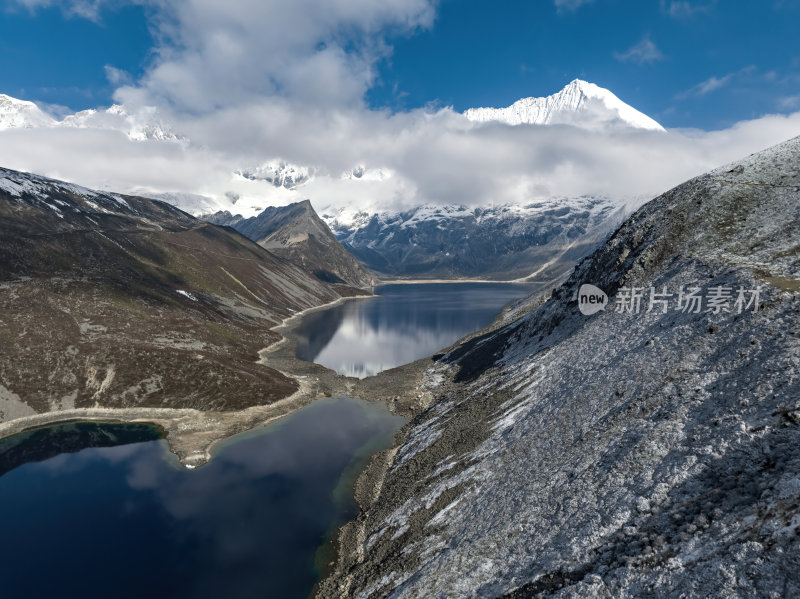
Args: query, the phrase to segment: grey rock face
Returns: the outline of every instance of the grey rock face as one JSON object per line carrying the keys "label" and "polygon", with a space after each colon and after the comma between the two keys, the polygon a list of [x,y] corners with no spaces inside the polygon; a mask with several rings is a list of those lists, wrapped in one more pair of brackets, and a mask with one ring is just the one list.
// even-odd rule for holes
{"label": "grey rock face", "polygon": [[[544,302],[510,324],[456,348],[431,367],[424,387],[439,399],[412,423],[407,439],[392,458],[378,495],[347,536],[337,571],[322,585],[322,595],[349,597],[785,597],[800,595],[800,222],[800,140],[796,139],[688,182],[653,200],[632,216]],[[706,300],[717,286],[733,290],[728,311],[689,313],[676,308],[678,289],[697,286]],[[640,314],[617,312],[619,301],[632,287],[673,291],[672,305],[647,312],[647,291]],[[578,312],[577,293],[583,283],[595,284],[611,296],[608,309],[587,317]],[[761,288],[758,310],[734,308],[736,290]]]}
{"label": "grey rock face", "polygon": [[365,214],[354,222],[341,223],[335,215],[322,214],[339,241],[372,270],[391,276],[419,278],[465,278],[474,277],[507,280],[527,277],[533,273],[553,277],[572,268],[577,260],[594,250],[626,216],[625,210],[602,198],[583,197],[579,198],[555,198],[549,201],[525,207],[502,206],[470,209],[457,206],[424,206],[400,213]]}
{"label": "grey rock face", "polygon": [[341,246],[328,227],[318,216],[308,200],[283,207],[269,207],[256,217],[244,218],[239,215],[234,216],[227,212],[220,212],[203,218],[215,224],[230,226],[271,252],[286,259],[327,283],[334,284],[345,284],[360,288],[373,286],[373,277],[354,257]]}

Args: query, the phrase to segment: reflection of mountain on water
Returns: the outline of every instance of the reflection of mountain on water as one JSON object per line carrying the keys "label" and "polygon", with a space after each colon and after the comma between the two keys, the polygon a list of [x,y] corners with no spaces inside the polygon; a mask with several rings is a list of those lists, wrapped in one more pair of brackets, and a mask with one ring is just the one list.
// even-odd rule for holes
{"label": "reflection of mountain on water", "polygon": [[353,304],[362,303],[362,300],[353,300],[328,309],[310,313],[304,316],[300,324],[294,331],[297,338],[296,357],[308,361],[314,361],[314,359],[330,341],[338,330],[346,315],[345,308]]}
{"label": "reflection of mountain on water", "polygon": [[43,461],[64,453],[75,453],[88,448],[111,447],[160,439],[164,434],[152,425],[75,422],[35,429],[0,440],[0,476],[24,464]]}
{"label": "reflection of mountain on water", "polygon": [[529,286],[489,283],[469,284],[416,284],[383,286],[375,291],[380,295],[370,300],[348,302],[330,309],[312,314],[304,320],[297,332],[300,339],[297,354],[301,359],[317,362],[348,376],[363,377],[433,354],[467,334],[486,326],[507,303],[525,295],[531,290]]}

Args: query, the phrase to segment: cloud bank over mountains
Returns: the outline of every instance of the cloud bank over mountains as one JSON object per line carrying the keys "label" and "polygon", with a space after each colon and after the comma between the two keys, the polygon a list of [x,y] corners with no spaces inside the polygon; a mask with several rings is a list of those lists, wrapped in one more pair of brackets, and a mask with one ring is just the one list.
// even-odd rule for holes
{"label": "cloud bank over mountains", "polygon": [[[472,122],[449,107],[396,113],[369,108],[363,99],[376,80],[378,62],[391,56],[390,35],[417,33],[434,25],[436,3],[429,0],[300,0],[296,2],[232,0],[223,4],[202,0],[173,3],[160,0],[138,0],[147,5],[156,44],[152,63],[138,82],[109,65],[107,71],[118,86],[113,99],[122,107],[74,116],[72,126],[13,128],[0,131],[0,165],[75,181],[88,186],[143,193],[170,192],[207,195],[223,206],[244,213],[309,197],[317,207],[351,205],[367,210],[396,209],[427,203],[475,205],[530,202],[554,195],[600,194],[626,198],[651,195],[713,167],[800,134],[800,113],[741,122],[724,131],[644,131],[611,120],[602,127],[582,127],[580,121],[546,126]],[[283,162],[314,173],[295,188],[261,178],[241,175]],[[559,90],[531,90],[531,95],[545,95]]]}

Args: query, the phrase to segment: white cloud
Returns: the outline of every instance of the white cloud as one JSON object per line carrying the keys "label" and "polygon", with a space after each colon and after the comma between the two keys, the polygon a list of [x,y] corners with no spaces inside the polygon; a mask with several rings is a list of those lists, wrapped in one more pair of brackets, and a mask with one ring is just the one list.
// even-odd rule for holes
{"label": "white cloud", "polygon": [[554,0],[556,8],[561,12],[565,10],[574,11],[581,6],[588,3],[593,2],[593,0]]}
{"label": "white cloud", "polygon": [[59,104],[49,103],[40,101],[35,102],[39,109],[57,119],[61,119],[73,113],[69,107]]}
{"label": "white cloud", "polygon": [[682,0],[673,0],[671,1],[661,0],[661,10],[665,13],[674,18],[681,19],[686,19],[691,18],[697,15],[710,12],[713,8],[713,2],[707,3],[699,3]]}
{"label": "white cloud", "polygon": [[685,99],[694,96],[704,96],[722,88],[730,84],[734,79],[745,75],[749,75],[756,71],[756,67],[751,65],[735,72],[729,73],[721,77],[712,76],[706,80],[702,81],[676,96],[677,99]]}
{"label": "white cloud", "polygon": [[700,96],[705,95],[723,87],[731,81],[735,75],[732,73],[719,78],[715,76],[713,76],[699,83],[683,94],[683,96],[687,97],[692,95],[696,95]]}
{"label": "white cloud", "polygon": [[624,52],[615,52],[613,57],[617,60],[623,62],[634,62],[638,64],[642,64],[654,62],[663,59],[663,54],[654,43],[649,36],[644,36],[642,40]]}
{"label": "white cloud", "polygon": [[134,81],[131,75],[125,71],[112,66],[113,65],[105,65],[104,69],[107,79],[113,86],[132,85]]}
{"label": "white cloud", "polygon": [[[493,203],[528,203],[552,195],[602,194],[620,198],[654,195],[692,176],[774,144],[800,132],[800,114],[765,117],[716,132],[689,131],[649,132],[620,127],[591,131],[570,126],[511,126],[495,123],[477,126],[447,108],[434,113],[422,111],[393,115],[355,110],[309,115],[258,106],[238,114],[221,114],[193,124],[210,137],[221,136],[217,146],[131,140],[119,131],[91,129],[19,129],[0,132],[0,164],[117,191],[172,191],[203,194],[215,198],[218,204],[242,212],[309,198],[318,209],[331,205],[375,209],[396,209],[428,202],[477,206]],[[293,191],[231,175],[238,168],[276,157],[315,167],[314,181]],[[392,174],[382,180],[342,180],[340,174],[360,164]],[[248,143],[244,130],[250,122],[253,134]],[[234,208],[225,195],[240,197]]]}
{"label": "white cloud", "polygon": [[409,32],[433,24],[435,0],[231,0],[224,3],[210,0],[186,0],[182,2],[155,0],[158,9],[151,18],[159,43],[156,63],[136,86],[127,86],[117,90],[116,99],[122,103],[143,102],[169,105],[180,111],[202,113],[271,97],[287,98],[297,104],[326,107],[361,104],[365,93],[375,80],[375,62],[390,53],[383,36],[388,32]]}
{"label": "white cloud", "polygon": [[783,97],[779,99],[779,104],[781,108],[786,109],[792,109],[800,107],[800,95],[789,96]]}
{"label": "white cloud", "polygon": [[[84,18],[97,22],[100,20],[100,12],[103,5],[108,4],[114,0],[10,0],[9,5],[13,6],[15,5],[33,12],[41,8],[58,7],[68,16]],[[123,3],[121,0],[116,3]]]}
{"label": "white cloud", "polygon": [[[364,92],[374,83],[376,61],[390,52],[385,40],[389,31],[410,31],[432,24],[435,6],[429,0],[228,0],[224,4],[210,0],[189,0],[179,3],[153,0],[152,25],[159,41],[153,66],[140,81],[120,87],[115,98],[126,105],[126,114],[95,113],[85,119],[86,128],[17,129],[0,132],[0,165],[123,192],[174,192],[203,194],[241,211],[310,198],[317,208],[333,205],[378,209],[405,207],[429,202],[471,205],[530,202],[547,195],[605,194],[616,198],[654,194],[697,174],[800,133],[800,115],[766,117],[711,134],[697,131],[648,132],[613,126],[588,130],[566,125],[546,127],[472,123],[449,108],[398,113],[370,110],[363,101]],[[259,165],[274,158],[313,168],[315,179],[294,191],[232,175],[238,169]],[[188,141],[134,141],[124,132],[127,126],[143,126],[164,123]],[[341,173],[358,165],[385,172],[385,178],[341,180]],[[109,68],[107,77],[123,82],[125,75]],[[658,52],[645,46],[639,57]]]}

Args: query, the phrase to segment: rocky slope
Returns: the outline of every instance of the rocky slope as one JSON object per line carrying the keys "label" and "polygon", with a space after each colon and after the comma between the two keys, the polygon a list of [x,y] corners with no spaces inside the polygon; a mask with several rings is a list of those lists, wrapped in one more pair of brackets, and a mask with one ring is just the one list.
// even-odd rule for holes
{"label": "rocky slope", "polygon": [[[340,298],[339,291],[233,231],[200,221],[166,203],[100,192],[0,168],[0,422],[44,412],[84,407],[159,407],[228,410],[272,402],[296,391],[297,382],[257,362],[259,350],[280,337],[270,329],[295,312]],[[354,292],[342,286],[342,294]]]}
{"label": "rocky slope", "polygon": [[554,198],[524,206],[502,206],[471,209],[459,206],[423,206],[402,212],[366,213],[344,216],[332,210],[324,211],[322,216],[342,244],[372,270],[391,277],[416,278],[480,278],[500,280],[511,280],[528,277],[551,278],[572,268],[577,260],[589,253],[613,231],[629,213],[625,207],[616,205],[606,198],[582,197],[578,198]]}
{"label": "rocky slope", "polygon": [[[683,184],[642,207],[546,300],[530,299],[528,313],[439,357],[421,390],[437,398],[431,407],[414,419],[400,448],[376,458],[371,473],[360,480],[359,497],[367,512],[343,531],[339,567],[320,587],[320,597],[616,597],[788,597],[800,595],[800,209],[800,137]],[[580,286],[593,283],[611,296],[607,309],[585,317],[577,307]],[[680,292],[696,287],[703,302],[699,311],[679,309]],[[632,288],[645,289],[640,311],[621,311]],[[650,286],[673,297],[657,296],[649,312]],[[750,292],[762,286],[756,302]]]}
{"label": "rocky slope", "polygon": [[336,284],[345,284],[361,288],[373,286],[373,277],[351,254],[344,249],[314,210],[309,200],[282,207],[269,207],[256,217],[246,218],[239,215],[234,216],[226,211],[203,217],[209,222],[232,227],[271,252],[282,257],[327,283]]}

